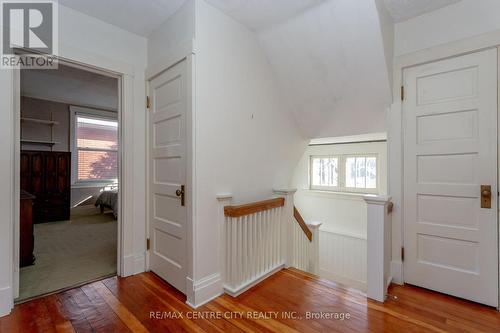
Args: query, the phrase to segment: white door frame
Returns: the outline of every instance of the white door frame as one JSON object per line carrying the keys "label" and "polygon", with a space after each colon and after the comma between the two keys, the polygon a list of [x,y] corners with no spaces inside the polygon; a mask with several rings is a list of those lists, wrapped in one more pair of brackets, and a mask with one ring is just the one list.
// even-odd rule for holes
{"label": "white door frame", "polygon": [[[118,79],[118,106],[119,138],[118,159],[119,163],[118,167],[118,201],[119,205],[117,223],[117,275],[122,276],[130,273],[124,272],[125,258],[125,253],[132,252],[132,243],[129,249],[125,248],[126,244],[125,239],[133,237],[133,230],[131,226],[123,226],[125,208],[123,204],[124,193],[122,176],[126,165],[124,159],[124,139],[125,135],[129,135],[124,126],[122,126],[124,117],[123,112],[125,108],[133,109],[133,99],[125,96],[133,96],[133,89],[132,85],[125,83],[132,78],[126,69],[122,74],[113,70],[100,67],[96,65],[88,64],[62,57],[57,57],[61,64],[104,75]],[[12,84],[13,98],[12,103],[14,127],[13,136],[14,148],[13,153],[14,169],[13,186],[14,199],[13,202],[13,226],[12,230],[13,248],[11,259],[12,267],[11,265],[13,295],[12,304],[15,298],[19,297],[19,276],[20,218],[19,214],[20,202],[20,132],[20,100],[21,96],[20,87],[20,70],[12,70],[13,74]],[[124,68],[121,63],[116,63],[116,68]]]}
{"label": "white door frame", "polygon": [[[393,212],[392,227],[392,251],[391,272],[395,283],[404,284],[404,272],[400,249],[404,246],[403,194],[404,190],[404,128],[403,105],[401,101],[401,88],[403,84],[403,71],[407,68],[471,53],[497,47],[499,51],[499,65],[500,63],[500,30],[453,42],[396,57],[393,66],[393,101],[387,118],[388,126],[388,152],[389,166],[388,173],[394,176],[388,179],[389,192],[395,205]],[[497,250],[500,255],[500,227],[496,227],[498,231],[497,240]],[[500,135],[497,135],[497,147],[500,147]],[[498,92],[500,97],[500,81],[498,82]],[[500,103],[497,111],[500,117]],[[498,276],[500,286],[500,273]],[[500,290],[498,297],[500,302]],[[500,67],[499,69],[499,80],[500,78]]]}
{"label": "white door frame", "polygon": [[[159,75],[182,61],[186,61],[187,72],[186,93],[187,97],[186,108],[186,183],[187,192],[186,194],[187,217],[186,224],[187,228],[186,241],[186,273],[187,277],[186,286],[186,303],[194,308],[196,298],[195,291],[193,286],[194,266],[193,252],[194,242],[193,238],[195,225],[195,216],[194,212],[196,196],[195,181],[195,107],[194,99],[195,61],[195,54],[194,41],[190,41],[174,48],[167,54],[163,55],[163,61],[159,63],[149,66],[146,71],[146,94],[150,97],[149,82]],[[150,193],[149,179],[150,175],[150,153],[149,149],[150,131],[149,126],[150,114],[148,109],[146,120],[146,228],[146,238],[150,237]],[[146,269],[150,271],[150,251],[148,250],[146,256]]]}

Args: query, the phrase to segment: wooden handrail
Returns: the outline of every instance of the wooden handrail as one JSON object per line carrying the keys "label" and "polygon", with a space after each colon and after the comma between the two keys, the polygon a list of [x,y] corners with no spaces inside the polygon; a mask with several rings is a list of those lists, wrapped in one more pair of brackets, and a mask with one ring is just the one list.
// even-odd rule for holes
{"label": "wooden handrail", "polygon": [[294,207],[294,214],[295,220],[296,220],[306,236],[309,240],[310,241],[312,241],[312,233],[311,231],[303,219],[300,213],[297,209],[298,208]]}
{"label": "wooden handrail", "polygon": [[225,216],[230,217],[239,217],[253,214],[259,212],[264,211],[275,208],[284,206],[285,200],[284,198],[274,198],[276,199],[271,199],[253,203],[235,206],[224,206],[224,212]]}

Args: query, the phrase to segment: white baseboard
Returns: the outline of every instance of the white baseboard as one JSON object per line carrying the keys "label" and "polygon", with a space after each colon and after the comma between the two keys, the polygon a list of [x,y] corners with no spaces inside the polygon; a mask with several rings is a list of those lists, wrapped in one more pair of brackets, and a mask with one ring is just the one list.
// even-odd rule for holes
{"label": "white baseboard", "polygon": [[262,281],[285,267],[285,263],[281,263],[283,264],[280,264],[274,268],[270,269],[262,274],[261,276],[251,281],[239,286],[235,288],[231,288],[227,286],[224,286],[224,291],[228,294],[234,297],[236,297]]}
{"label": "white baseboard", "polygon": [[134,255],[130,254],[123,257],[123,265],[121,271],[121,276],[124,277],[134,275]]}
{"label": "white baseboard", "polygon": [[221,277],[219,273],[216,273],[209,276],[203,278],[197,281],[193,281],[192,279],[188,277],[186,287],[187,292],[186,293],[187,299],[186,303],[191,307],[195,309],[214,299],[223,294],[223,290]]}
{"label": "white baseboard", "polygon": [[11,311],[13,306],[13,300],[12,289],[9,287],[2,287],[4,288],[0,288],[0,317],[8,315]]}
{"label": "white baseboard", "polygon": [[145,272],[146,253],[143,254],[131,254],[124,257],[123,262],[122,274],[120,276],[125,277]]}
{"label": "white baseboard", "polygon": [[392,283],[399,284],[401,285],[404,284],[403,277],[403,263],[400,261],[393,261],[395,260],[391,261],[391,267]]}
{"label": "white baseboard", "polygon": [[144,254],[139,254],[134,257],[134,264],[133,262],[134,270],[134,274],[137,274],[142,273],[146,271],[146,253],[142,253]]}
{"label": "white baseboard", "polygon": [[354,279],[327,271],[320,269],[319,276],[337,283],[344,285],[344,286],[354,288],[364,292],[368,291],[367,290],[367,282]]}

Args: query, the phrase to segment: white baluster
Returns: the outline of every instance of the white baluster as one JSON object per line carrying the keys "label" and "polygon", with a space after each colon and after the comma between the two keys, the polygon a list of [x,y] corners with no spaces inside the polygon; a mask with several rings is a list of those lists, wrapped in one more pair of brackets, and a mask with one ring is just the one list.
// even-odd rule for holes
{"label": "white baluster", "polygon": [[256,250],[255,231],[255,214],[250,215],[250,226],[249,224],[250,230],[250,241],[251,245],[250,258],[250,275],[252,279],[254,278],[255,274],[256,254]]}
{"label": "white baluster", "polygon": [[277,208],[276,211],[276,223],[275,227],[276,237],[276,246],[275,251],[276,251],[275,255],[276,265],[280,264],[281,263],[280,252],[281,241],[280,232],[280,214],[281,208]]}
{"label": "white baluster", "polygon": [[267,210],[266,212],[267,218],[267,229],[268,235],[267,242],[267,266],[266,271],[270,269],[271,269],[273,262],[272,264],[273,243],[273,223],[272,219],[271,210]]}
{"label": "white baluster", "polygon": [[227,285],[232,285],[232,276],[231,272],[232,262],[231,263],[233,253],[232,249],[231,238],[232,240],[231,218],[227,217],[225,222],[226,230],[226,246],[225,248],[227,249],[226,254],[226,279],[225,283],[229,284]]}
{"label": "white baluster", "polygon": [[272,268],[274,268],[276,264],[276,248],[277,242],[276,223],[276,210],[278,209],[273,209],[271,212],[272,220],[272,231],[273,235],[272,244],[271,263]]}
{"label": "white baluster", "polygon": [[237,245],[238,240],[237,229],[237,221],[235,218],[231,218],[232,240],[232,244],[231,248],[233,253],[232,255],[231,270],[231,277],[232,287],[236,286],[237,278],[237,251],[238,243]]}
{"label": "white baluster", "polygon": [[242,243],[243,249],[243,255],[244,253],[242,260],[244,281],[248,281],[248,216],[244,216],[243,227],[243,245]]}

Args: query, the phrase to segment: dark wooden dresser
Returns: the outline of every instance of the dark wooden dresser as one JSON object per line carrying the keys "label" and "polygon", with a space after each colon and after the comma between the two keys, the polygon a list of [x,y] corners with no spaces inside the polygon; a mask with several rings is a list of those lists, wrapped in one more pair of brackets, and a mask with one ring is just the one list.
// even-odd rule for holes
{"label": "dark wooden dresser", "polygon": [[21,189],[20,196],[20,267],[31,265],[35,262],[35,257],[33,253],[34,249],[34,241],[33,218],[33,206],[35,197],[29,193]]}
{"label": "dark wooden dresser", "polygon": [[28,151],[22,150],[20,160],[20,183],[21,190],[24,190],[35,196],[33,208],[33,219],[34,223],[68,220],[70,218],[71,166],[71,153],[67,152],[33,151]]}

